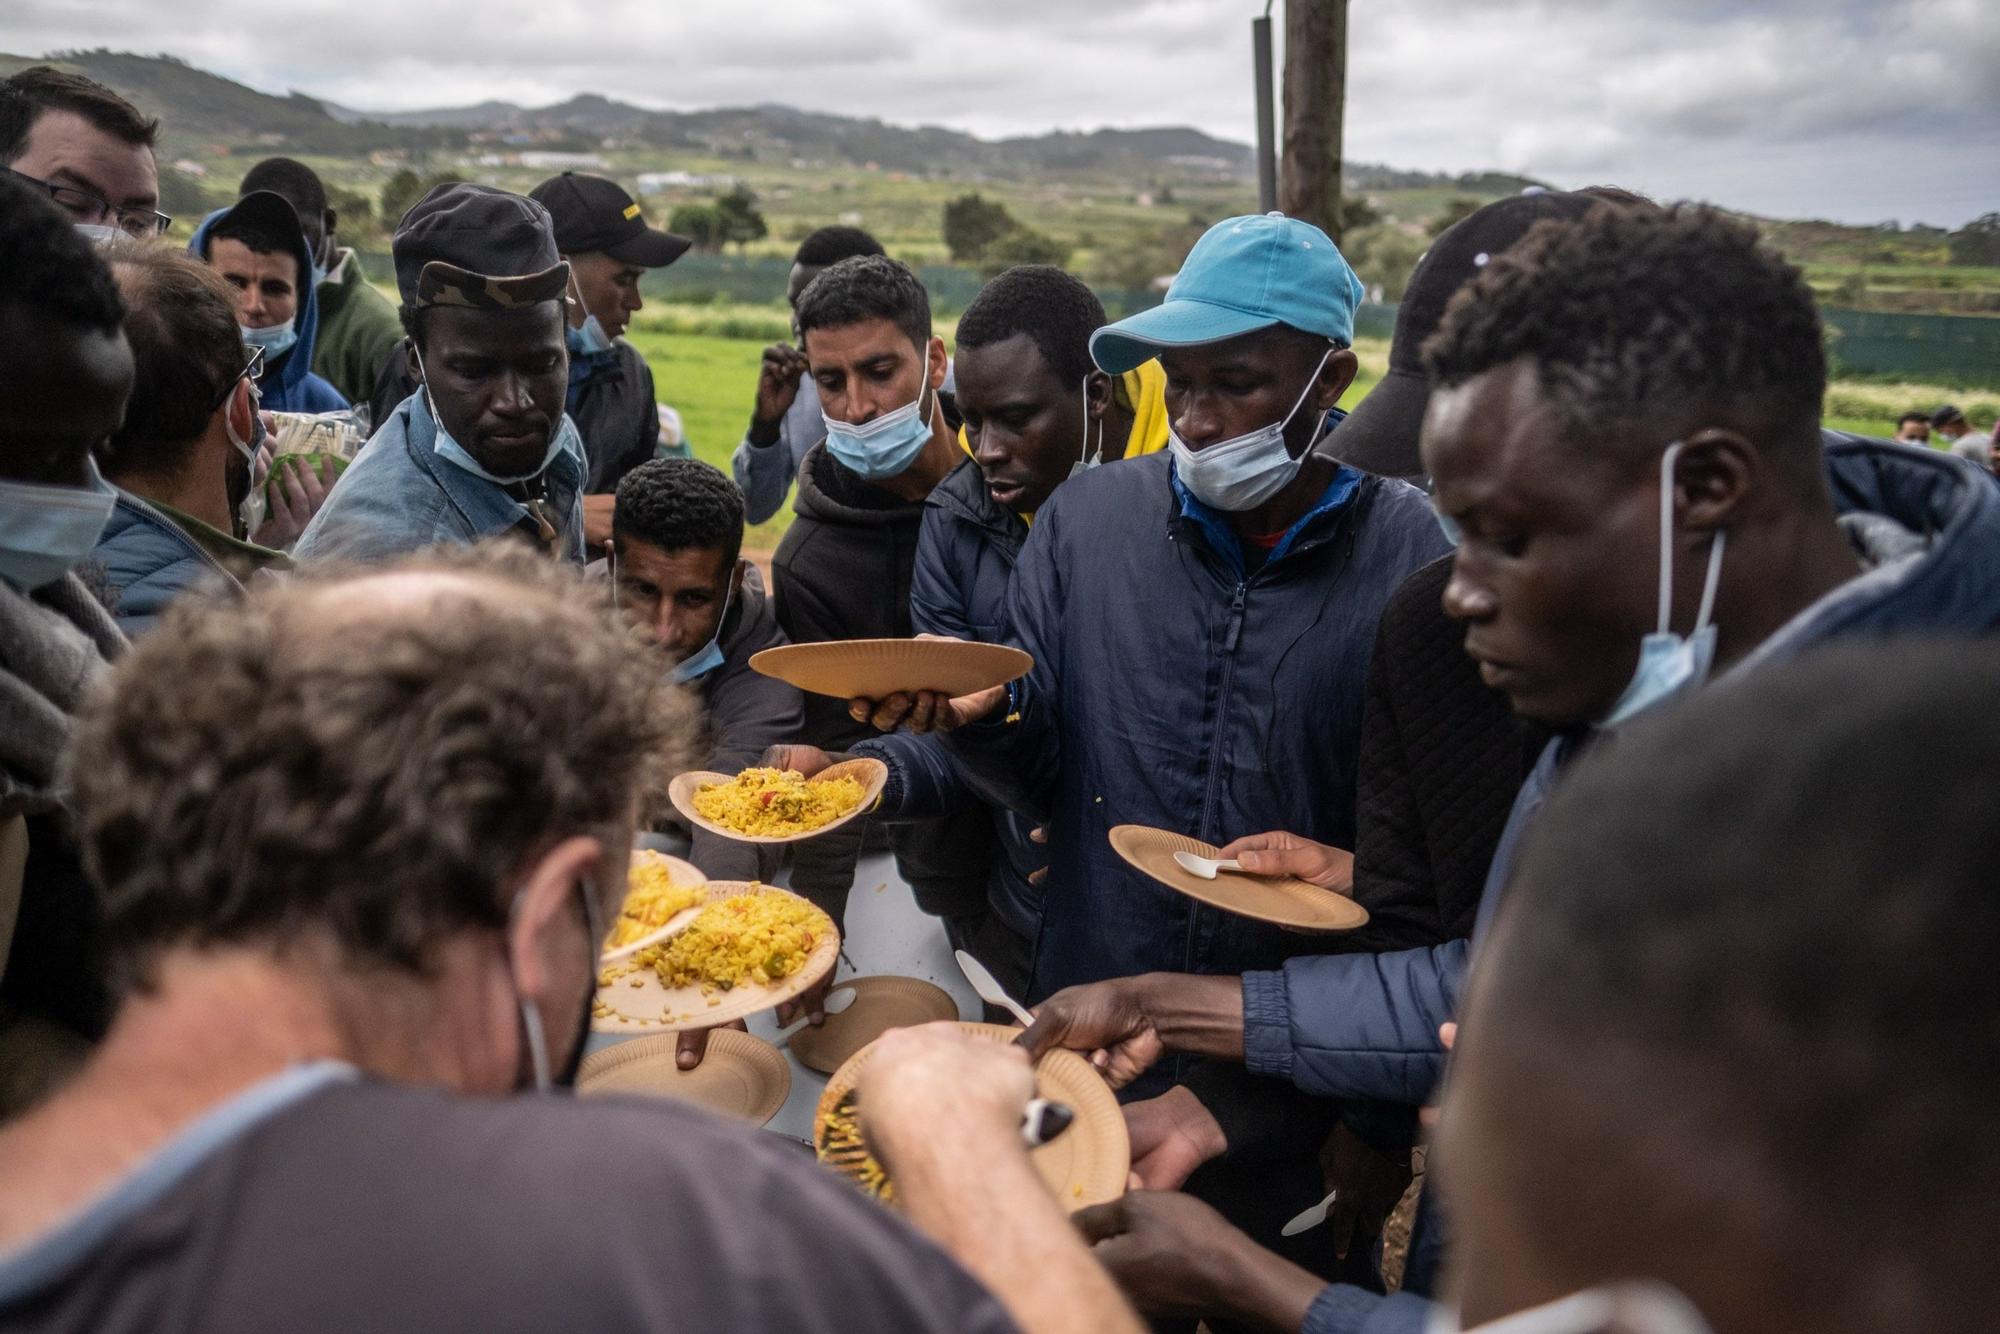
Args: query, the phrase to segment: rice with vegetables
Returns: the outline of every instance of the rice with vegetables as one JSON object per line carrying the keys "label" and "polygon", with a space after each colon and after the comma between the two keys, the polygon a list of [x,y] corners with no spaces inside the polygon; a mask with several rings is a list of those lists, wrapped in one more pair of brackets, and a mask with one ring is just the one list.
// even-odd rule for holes
{"label": "rice with vegetables", "polygon": [[768,985],[798,972],[831,924],[824,913],[805,901],[790,894],[757,887],[761,890],[712,901],[685,930],[658,946],[641,952],[634,962],[652,967],[666,988],[697,986],[704,992],[731,990],[740,985]]}
{"label": "rice with vegetables", "polygon": [[672,917],[700,902],[705,895],[705,886],[698,884],[676,884],[672,879],[668,859],[660,852],[639,849],[632,854],[628,876],[628,893],[604,945],[607,950],[621,948],[663,927]]}
{"label": "rice with vegetables", "polygon": [[865,791],[861,782],[850,776],[808,782],[799,772],[757,767],[744,770],[729,782],[702,786],[695,791],[691,803],[702,818],[731,831],[747,835],[778,836],[811,832],[847,815],[860,805]]}

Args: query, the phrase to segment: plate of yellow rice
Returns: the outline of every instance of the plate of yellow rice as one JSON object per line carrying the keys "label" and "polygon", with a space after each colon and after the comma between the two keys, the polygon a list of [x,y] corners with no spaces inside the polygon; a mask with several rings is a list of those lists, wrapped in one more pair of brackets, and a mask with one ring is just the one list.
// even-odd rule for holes
{"label": "plate of yellow rice", "polygon": [[768,1010],[800,995],[831,973],[838,960],[839,935],[829,916],[800,895],[754,882],[710,881],[706,901],[692,921],[661,942],[641,947],[601,969],[591,1024],[598,1033],[631,1034],[711,1027]]}
{"label": "plate of yellow rice", "polygon": [[879,759],[859,758],[834,764],[808,780],[796,771],[752,767],[734,776],[700,770],[681,774],[670,783],[669,796],[675,808],[694,826],[736,841],[755,843],[786,843],[823,833],[843,824],[871,808],[879,798],[887,777],[887,768]]}
{"label": "plate of yellow rice", "polygon": [[686,915],[705,903],[706,876],[688,862],[651,849],[636,849],[631,855],[628,873],[628,892],[603,944],[603,963],[617,963],[665,937],[686,922]]}

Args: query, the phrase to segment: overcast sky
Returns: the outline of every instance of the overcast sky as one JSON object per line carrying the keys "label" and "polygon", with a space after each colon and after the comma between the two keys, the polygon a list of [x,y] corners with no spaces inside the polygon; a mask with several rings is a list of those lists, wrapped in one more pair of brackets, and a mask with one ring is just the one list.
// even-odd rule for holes
{"label": "overcast sky", "polygon": [[[1503,168],[1570,185],[1611,182],[1666,198],[1699,197],[1763,214],[1957,224],[2000,207],[2000,8],[1994,0],[1536,0],[1353,0],[1346,143],[1350,158],[1432,170]],[[644,105],[679,108],[770,102],[907,123],[937,123],[987,135],[1184,123],[1246,142],[1254,136],[1249,25],[1263,4],[1212,0],[489,0],[478,8],[377,0],[297,0],[280,8],[234,0],[9,0],[0,19],[0,48],[19,53],[92,46],[172,53],[270,92],[298,89],[364,109],[408,109],[500,98],[534,105],[590,90]]]}

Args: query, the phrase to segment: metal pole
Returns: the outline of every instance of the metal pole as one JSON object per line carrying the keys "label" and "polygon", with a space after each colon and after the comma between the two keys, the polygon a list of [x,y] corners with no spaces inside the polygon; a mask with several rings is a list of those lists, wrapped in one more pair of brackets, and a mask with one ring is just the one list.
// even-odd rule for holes
{"label": "metal pole", "polygon": [[1275,127],[1272,29],[1268,1],[1264,16],[1253,20],[1254,83],[1257,123],[1257,157],[1260,212],[1269,212],[1278,209],[1278,187]]}

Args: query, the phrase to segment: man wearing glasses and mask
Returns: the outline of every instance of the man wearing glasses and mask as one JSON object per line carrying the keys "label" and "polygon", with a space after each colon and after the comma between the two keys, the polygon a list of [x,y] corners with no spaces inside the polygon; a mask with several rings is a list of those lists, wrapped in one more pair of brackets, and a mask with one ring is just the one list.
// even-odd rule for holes
{"label": "man wearing glasses and mask", "polygon": [[0,83],[0,167],[46,193],[91,238],[100,244],[123,236],[148,241],[165,231],[171,220],[158,210],[159,189],[154,147],[159,125],[116,93],[90,79],[47,66],[33,66]]}

